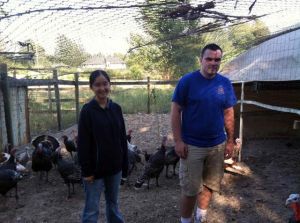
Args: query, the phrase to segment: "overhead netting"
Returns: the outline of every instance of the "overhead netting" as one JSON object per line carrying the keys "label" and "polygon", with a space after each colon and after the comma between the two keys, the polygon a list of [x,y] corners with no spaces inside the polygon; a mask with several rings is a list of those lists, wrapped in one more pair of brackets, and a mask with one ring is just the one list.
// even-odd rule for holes
{"label": "overhead netting", "polygon": [[[104,52],[108,46],[115,51],[122,51],[124,52],[130,48],[125,42],[128,42],[130,33],[135,33],[145,34],[150,23],[145,21],[152,20],[153,23],[159,23],[160,20],[175,20],[183,23],[187,23],[191,21],[197,21],[198,25],[192,29],[173,37],[174,39],[191,35],[197,35],[216,30],[225,28],[231,25],[241,23],[252,20],[256,18],[264,18],[267,23],[271,25],[273,30],[279,31],[293,25],[297,25],[297,21],[299,21],[300,1],[294,0],[240,0],[192,1],[161,1],[121,0],[117,1],[109,0],[90,0],[86,1],[76,0],[0,0],[0,48],[2,53],[26,51],[24,46],[27,51],[35,53],[36,50],[25,44],[29,39],[43,47],[50,54],[54,52],[56,39],[60,35],[64,35],[80,45],[88,52]],[[130,46],[133,48],[138,46]]]}

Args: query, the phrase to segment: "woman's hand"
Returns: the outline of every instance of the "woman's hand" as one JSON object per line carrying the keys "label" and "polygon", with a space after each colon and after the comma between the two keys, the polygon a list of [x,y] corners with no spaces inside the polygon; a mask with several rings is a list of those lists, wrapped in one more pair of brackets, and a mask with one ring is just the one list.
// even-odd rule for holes
{"label": "woman's hand", "polygon": [[92,175],[93,176],[84,177],[83,180],[87,181],[89,183],[93,183],[94,181],[94,176]]}

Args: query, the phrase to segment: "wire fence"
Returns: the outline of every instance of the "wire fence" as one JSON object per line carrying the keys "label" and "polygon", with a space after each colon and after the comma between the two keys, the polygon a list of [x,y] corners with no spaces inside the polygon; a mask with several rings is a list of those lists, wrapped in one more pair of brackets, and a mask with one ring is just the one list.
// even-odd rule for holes
{"label": "wire fence", "polygon": [[[168,113],[170,110],[170,106],[171,96],[175,85],[166,84],[154,85],[156,84],[151,85],[149,91],[147,85],[148,84],[128,85],[112,85],[110,97],[111,99],[121,105],[124,114],[151,113]],[[34,86],[28,88],[28,95],[31,133],[33,135],[51,130],[55,131],[58,127],[57,120],[57,111],[55,93],[53,87]],[[59,85],[61,116],[61,128],[65,129],[77,123],[76,99],[74,96],[74,86]],[[93,97],[93,93],[88,85],[81,85],[79,88],[79,111],[84,103],[88,102]]]}
{"label": "wire fence", "polygon": [[[55,69],[51,72],[48,71],[41,76],[45,79],[29,79],[25,78],[17,79],[10,79],[10,87],[22,87],[26,88],[28,104],[26,109],[28,109],[28,117],[31,135],[40,134],[44,132],[55,131],[67,128],[77,123],[78,118],[81,107],[93,97],[93,93],[89,87],[86,74],[82,73],[70,74],[59,74]],[[124,114],[151,113],[168,113],[170,109],[171,96],[177,81],[155,81],[148,78],[147,80],[133,81],[118,81],[112,80],[112,82],[110,98],[114,101],[121,105]],[[8,75],[20,78],[17,68],[8,69]],[[73,76],[76,81],[70,80]],[[34,70],[36,73],[40,71]]]}

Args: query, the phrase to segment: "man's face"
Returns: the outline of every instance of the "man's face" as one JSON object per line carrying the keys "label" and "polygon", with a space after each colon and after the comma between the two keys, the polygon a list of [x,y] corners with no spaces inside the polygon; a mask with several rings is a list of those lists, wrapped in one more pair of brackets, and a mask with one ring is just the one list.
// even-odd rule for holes
{"label": "man's face", "polygon": [[221,50],[217,50],[215,51],[208,49],[204,52],[202,59],[201,57],[200,60],[201,68],[201,72],[206,78],[214,77],[217,72],[218,72],[221,62],[222,57],[222,53]]}

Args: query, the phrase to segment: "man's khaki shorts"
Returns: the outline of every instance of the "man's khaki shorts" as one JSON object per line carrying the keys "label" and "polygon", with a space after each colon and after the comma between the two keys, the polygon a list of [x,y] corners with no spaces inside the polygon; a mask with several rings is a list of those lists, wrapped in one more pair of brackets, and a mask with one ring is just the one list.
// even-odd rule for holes
{"label": "man's khaki shorts", "polygon": [[225,143],[223,143],[213,147],[206,147],[202,148],[190,145],[188,145],[188,155],[186,159],[180,159],[179,177],[180,181],[180,185],[182,189],[183,194],[187,196],[194,196],[201,192],[204,185],[214,191],[219,192],[220,190],[220,186],[224,173],[224,155]]}

